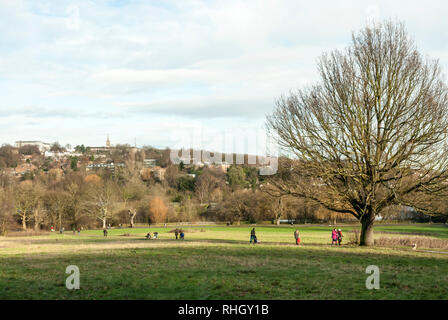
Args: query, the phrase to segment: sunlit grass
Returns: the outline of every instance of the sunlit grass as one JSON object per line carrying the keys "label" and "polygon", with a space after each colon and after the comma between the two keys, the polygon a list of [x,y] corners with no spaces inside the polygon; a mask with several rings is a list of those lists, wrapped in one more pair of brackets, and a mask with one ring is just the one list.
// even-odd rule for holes
{"label": "sunlit grass", "polygon": [[[421,251],[414,251],[409,248],[363,248],[347,245],[337,247],[329,245],[331,226],[255,226],[261,245],[249,245],[249,233],[252,226],[237,227],[201,227],[187,228],[185,241],[174,240],[173,228],[154,228],[110,229],[108,237],[103,237],[102,230],[83,231],[80,235],[54,233],[46,236],[0,238],[0,299],[448,299],[448,255]],[[378,231],[430,233],[435,237],[446,238],[448,230],[445,226],[418,225],[414,226],[377,226]],[[371,264],[379,266],[381,273],[381,290],[367,290],[365,286],[365,268]],[[81,273],[81,289],[69,291],[65,286],[65,268],[69,265],[78,265]],[[294,246],[293,230],[297,227],[300,231],[304,246]],[[160,240],[146,240],[143,236],[148,232],[158,231]],[[345,233],[350,227],[346,226],[342,228]]]}

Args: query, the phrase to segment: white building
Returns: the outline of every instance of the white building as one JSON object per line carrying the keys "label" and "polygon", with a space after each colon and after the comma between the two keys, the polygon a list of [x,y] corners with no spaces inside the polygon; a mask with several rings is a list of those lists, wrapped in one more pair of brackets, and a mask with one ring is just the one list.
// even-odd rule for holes
{"label": "white building", "polygon": [[51,147],[51,144],[40,141],[16,141],[15,143],[15,147],[18,148],[29,145],[33,145],[37,146],[40,152],[43,153],[46,151],[49,151]]}

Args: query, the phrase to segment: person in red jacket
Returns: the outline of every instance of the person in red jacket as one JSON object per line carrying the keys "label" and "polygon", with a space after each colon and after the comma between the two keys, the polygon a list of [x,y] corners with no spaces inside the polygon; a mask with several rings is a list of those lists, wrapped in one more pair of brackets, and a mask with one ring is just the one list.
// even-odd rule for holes
{"label": "person in red jacket", "polygon": [[337,234],[338,245],[340,246],[342,241],[343,236],[342,233],[341,229],[338,229]]}
{"label": "person in red jacket", "polygon": [[296,241],[296,245],[299,245],[300,243],[300,234],[297,228],[294,233],[294,236]]}

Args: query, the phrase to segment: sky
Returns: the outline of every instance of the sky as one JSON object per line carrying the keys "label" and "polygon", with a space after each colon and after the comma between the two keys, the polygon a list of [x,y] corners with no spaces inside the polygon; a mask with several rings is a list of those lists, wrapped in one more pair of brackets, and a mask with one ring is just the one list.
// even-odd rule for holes
{"label": "sky", "polygon": [[357,31],[371,21],[390,19],[404,22],[421,52],[431,58],[438,58],[444,70],[448,70],[448,1],[263,1],[203,1],[193,0],[171,1],[107,0],[91,1],[0,0],[0,143],[13,143],[18,140],[37,140],[75,145],[104,146],[108,134],[112,144],[150,145],[158,147],[176,147],[190,145],[220,151],[223,139],[245,140],[243,153],[254,147],[251,138],[263,136],[266,115],[273,111],[276,99],[281,95],[317,81],[316,61],[322,53],[347,47],[350,43],[352,31]]}

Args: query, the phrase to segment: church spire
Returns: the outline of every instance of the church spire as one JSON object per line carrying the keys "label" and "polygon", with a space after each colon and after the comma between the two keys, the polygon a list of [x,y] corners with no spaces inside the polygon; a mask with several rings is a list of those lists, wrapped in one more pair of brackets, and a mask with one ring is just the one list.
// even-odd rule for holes
{"label": "church spire", "polygon": [[110,145],[109,134],[107,135],[106,146],[108,148],[110,148]]}

